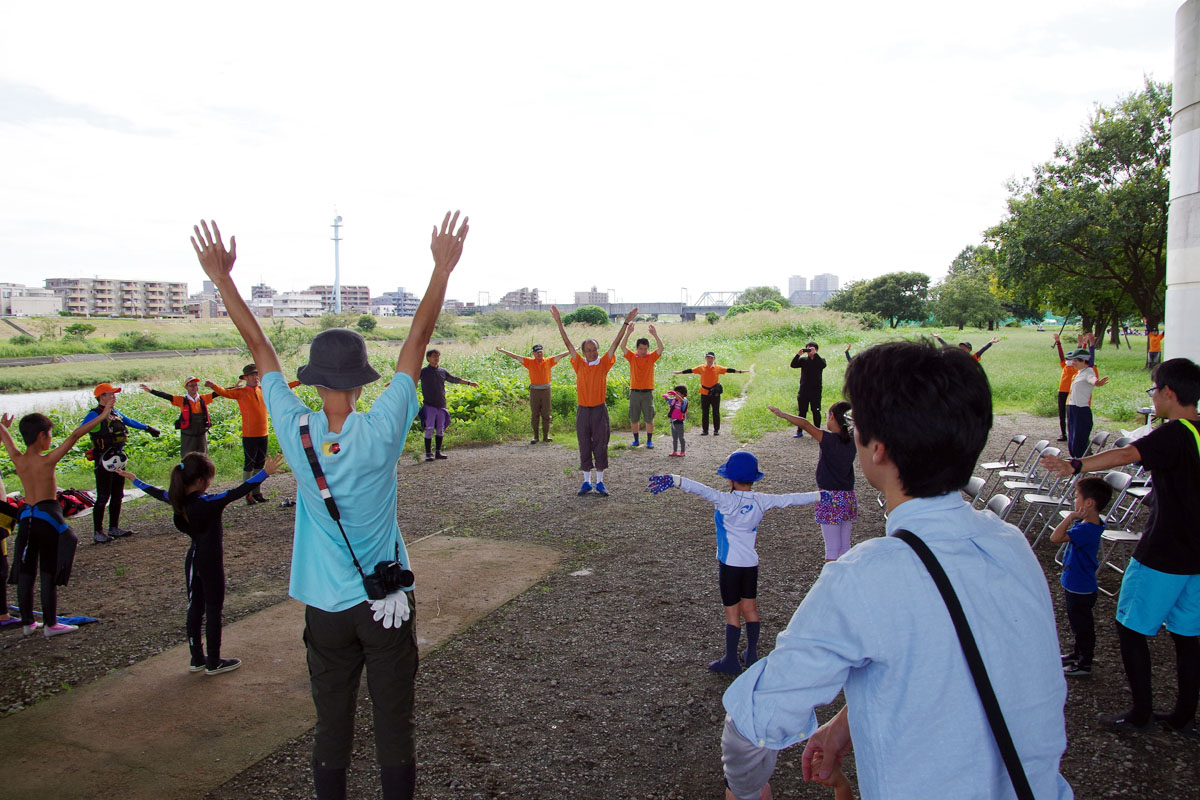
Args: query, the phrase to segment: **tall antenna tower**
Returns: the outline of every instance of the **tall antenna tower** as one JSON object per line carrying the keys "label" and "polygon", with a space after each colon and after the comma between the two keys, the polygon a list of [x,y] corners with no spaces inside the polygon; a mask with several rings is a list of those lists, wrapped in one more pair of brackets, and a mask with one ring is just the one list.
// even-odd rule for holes
{"label": "tall antenna tower", "polygon": [[335,269],[335,276],[333,289],[334,311],[340,314],[342,309],[341,302],[340,277],[339,248],[339,244],[342,239],[339,236],[340,228],[342,224],[342,217],[339,215],[335,217],[332,225],[334,232],[332,239],[334,243]]}

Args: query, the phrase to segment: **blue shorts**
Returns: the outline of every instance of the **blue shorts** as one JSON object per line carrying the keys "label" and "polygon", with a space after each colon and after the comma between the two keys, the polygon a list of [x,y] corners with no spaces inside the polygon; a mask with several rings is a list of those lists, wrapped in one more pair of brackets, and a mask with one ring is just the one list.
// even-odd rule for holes
{"label": "blue shorts", "polygon": [[1169,632],[1184,636],[1200,636],[1200,575],[1185,575],[1166,573],[1142,565],[1135,559],[1131,559],[1124,575],[1118,600],[1116,620],[1125,627],[1147,636],[1154,636],[1165,622]]}

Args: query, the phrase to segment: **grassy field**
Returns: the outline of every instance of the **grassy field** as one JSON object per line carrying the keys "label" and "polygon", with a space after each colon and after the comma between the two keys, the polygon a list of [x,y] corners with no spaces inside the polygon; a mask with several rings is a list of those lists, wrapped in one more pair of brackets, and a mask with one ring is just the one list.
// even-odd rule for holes
{"label": "grassy field", "polygon": [[[840,398],[846,344],[856,353],[873,344],[940,332],[947,341],[971,340],[977,349],[992,336],[988,332],[909,328],[863,331],[854,319],[826,311],[809,309],[775,314],[764,312],[742,315],[716,324],[665,322],[656,326],[667,347],[655,373],[659,392],[679,382],[688,386],[693,402],[689,424],[700,422],[696,376],[673,376],[668,373],[702,364],[705,351],[716,351],[720,365],[753,370],[753,375],[729,375],[724,377],[726,403],[746,389],[747,403],[725,426],[739,442],[749,442],[788,425],[765,410],[771,405],[794,411],[798,372],[789,368],[790,359],[807,340],[817,340],[828,363],[824,376],[824,408]],[[497,346],[523,354],[540,342],[552,353],[563,349],[553,326],[529,326],[486,342],[441,344],[442,365],[453,374],[481,383],[479,388],[451,385],[446,390],[452,424],[446,435],[451,446],[521,439],[530,435],[526,372],[518,363],[495,352]],[[0,386],[26,391],[71,386],[90,386],[101,381],[142,382],[177,393],[180,379],[190,373],[231,386],[247,357],[242,355],[50,365],[0,370]],[[986,352],[982,362],[992,384],[996,412],[1054,416],[1060,368],[1050,335],[1027,328],[1002,328],[996,333],[1002,340]],[[1108,385],[1095,389],[1093,404],[1099,426],[1134,428],[1141,418],[1135,409],[1147,402],[1143,391],[1149,384],[1141,342],[1135,339],[1132,350],[1105,346],[1097,355],[1100,373],[1111,377]],[[173,428],[176,411],[165,402],[139,392],[122,393],[119,406],[124,413],[165,431],[158,441],[136,432],[129,447],[132,470],[149,480],[162,481],[178,456],[178,437]],[[210,449],[221,475],[237,476],[241,469],[240,419],[234,403],[222,401],[213,404]],[[554,428],[560,442],[571,445],[575,410],[574,373],[565,362],[554,369]],[[620,357],[610,376],[608,396],[617,447],[627,429],[628,370]],[[61,486],[91,486],[91,464],[83,458],[84,444],[62,463]],[[371,343],[371,360],[383,376],[391,373],[398,350],[394,343]],[[572,326],[573,342],[595,335],[606,349],[618,326],[600,328]],[[79,411],[60,409],[54,413],[57,437],[78,424]],[[283,356],[287,377],[307,359],[305,348]],[[7,457],[0,454],[0,470],[10,491],[19,486]],[[382,380],[366,388],[359,408],[367,409],[386,383]],[[410,436],[406,450],[415,458],[422,447],[419,435]],[[300,388],[300,396],[314,408],[318,400],[314,389]],[[645,323],[638,323],[634,337],[648,334]],[[659,414],[660,434],[666,434],[663,414]],[[133,321],[104,320],[115,325]]]}

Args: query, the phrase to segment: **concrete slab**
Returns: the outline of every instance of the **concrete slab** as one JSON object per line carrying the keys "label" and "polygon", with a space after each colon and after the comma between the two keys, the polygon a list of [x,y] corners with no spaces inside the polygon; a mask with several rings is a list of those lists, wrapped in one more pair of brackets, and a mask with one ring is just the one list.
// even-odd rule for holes
{"label": "concrete slab", "polygon": [[[302,641],[303,605],[289,600],[224,628],[222,654],[244,659],[240,670],[216,676],[188,672],[189,654],[185,644],[0,720],[0,736],[10,757],[0,789],[3,798],[119,798],[123,800],[200,797],[312,727],[315,722]],[[559,563],[561,555],[552,549],[528,544],[435,535],[408,548],[417,576],[418,642],[426,653],[530,587]]]}

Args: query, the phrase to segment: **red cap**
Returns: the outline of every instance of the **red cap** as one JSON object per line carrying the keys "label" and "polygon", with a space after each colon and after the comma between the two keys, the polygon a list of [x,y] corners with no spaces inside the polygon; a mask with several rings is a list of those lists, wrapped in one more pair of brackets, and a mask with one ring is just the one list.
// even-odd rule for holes
{"label": "red cap", "polygon": [[97,397],[104,393],[118,393],[122,391],[122,388],[115,387],[111,384],[106,382],[107,383],[102,383],[96,386],[94,390],[94,396]]}

